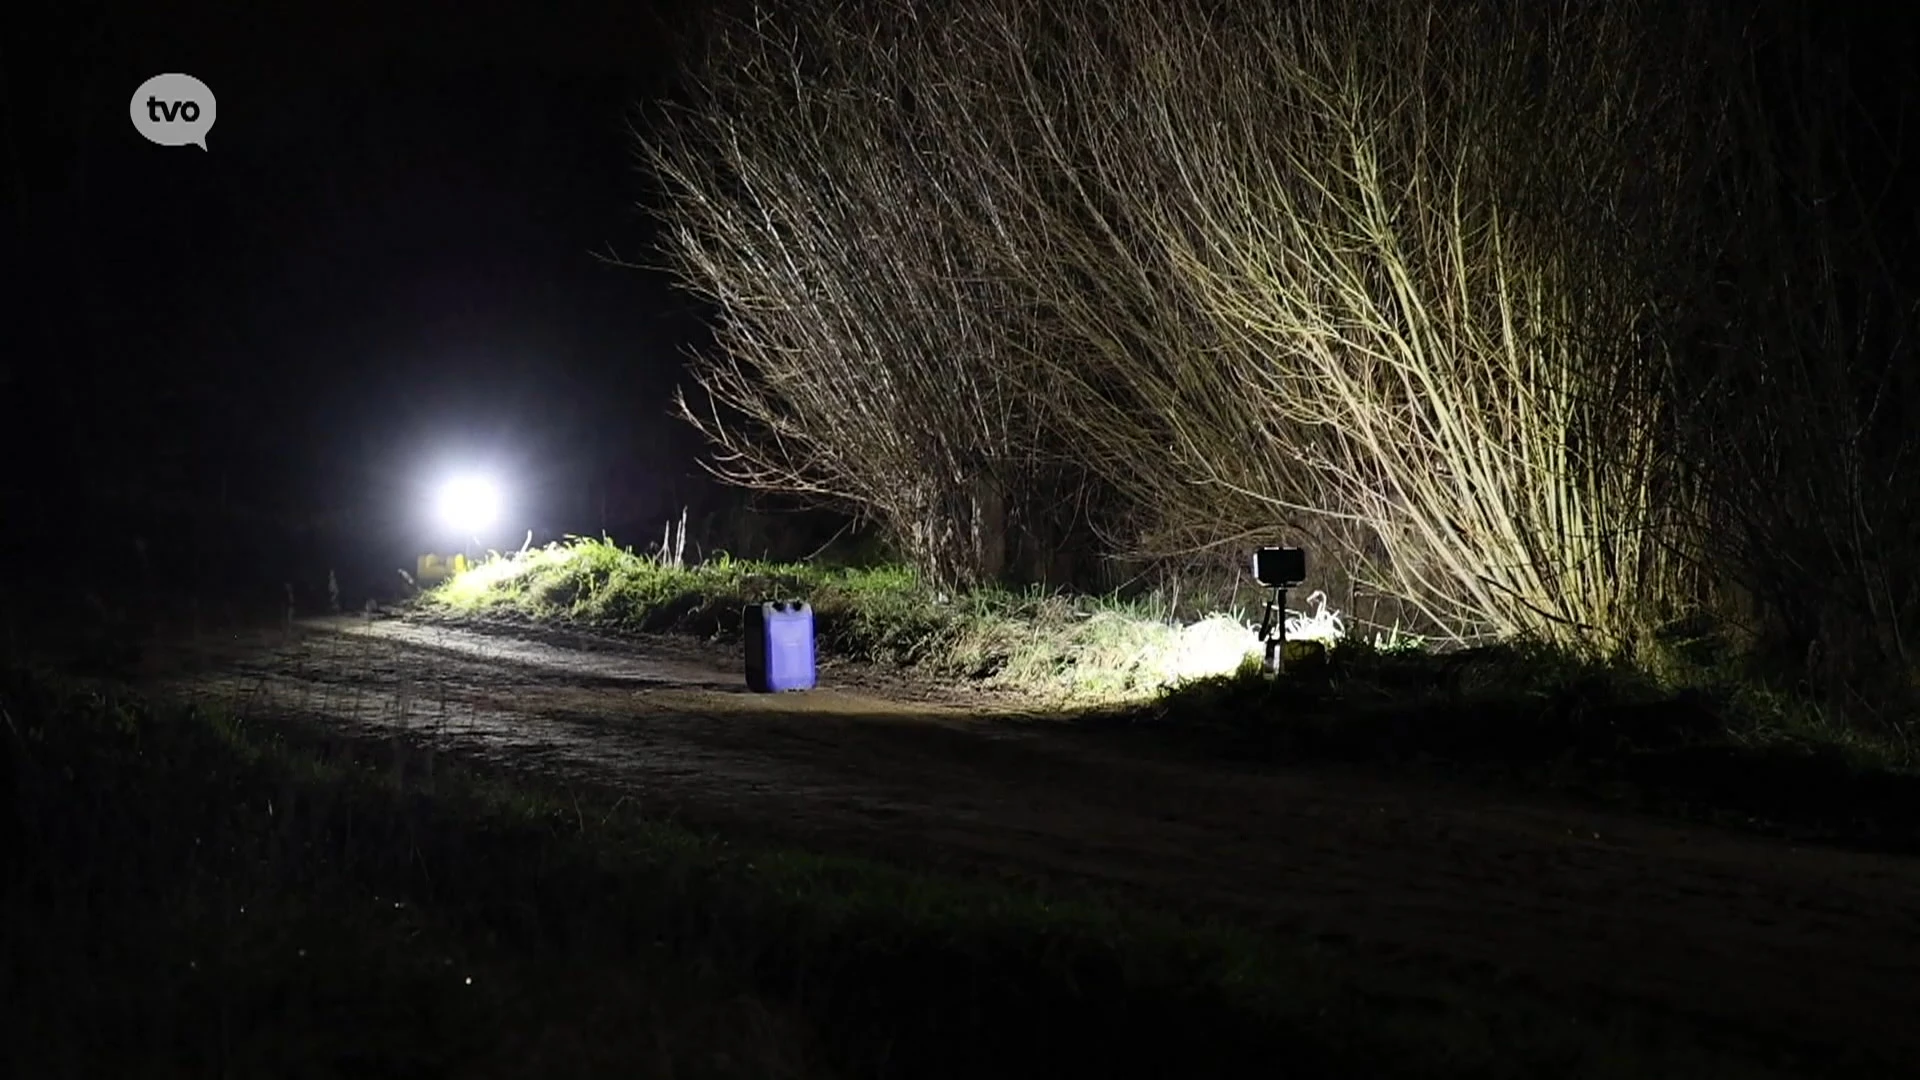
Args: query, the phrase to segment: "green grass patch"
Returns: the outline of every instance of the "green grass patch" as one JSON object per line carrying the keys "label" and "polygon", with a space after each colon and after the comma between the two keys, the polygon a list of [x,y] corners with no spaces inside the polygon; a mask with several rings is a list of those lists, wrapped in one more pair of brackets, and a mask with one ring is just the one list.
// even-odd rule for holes
{"label": "green grass patch", "polygon": [[1698,1077],[1791,1074],[1804,1050],[1697,1032],[1619,1007],[1573,1015],[1520,989],[1492,990],[1263,934],[995,883],[930,876],[831,854],[750,848],[646,818],[607,793],[564,790],[442,758],[429,793],[409,778],[418,750],[152,704],[108,690],[8,671],[0,680],[8,779],[5,998],[17,1037],[4,1045],[12,1076],[672,1075],[731,1076],[1228,1075],[1248,1068],[1305,1077]]}
{"label": "green grass patch", "polygon": [[568,622],[614,632],[678,631],[727,637],[739,635],[745,605],[776,599],[801,599],[812,605],[822,650],[847,658],[921,668],[940,675],[977,679],[989,685],[1072,701],[1099,702],[1142,698],[1189,675],[1231,669],[1252,639],[1239,620],[1223,614],[1190,629],[1177,625],[1150,605],[1116,598],[1071,597],[1039,591],[985,590],[952,597],[935,590],[901,567],[858,569],[768,564],[721,557],[687,568],[669,566],[604,540],[578,539],[522,553],[493,556],[423,596],[427,608],[445,613],[505,615]]}

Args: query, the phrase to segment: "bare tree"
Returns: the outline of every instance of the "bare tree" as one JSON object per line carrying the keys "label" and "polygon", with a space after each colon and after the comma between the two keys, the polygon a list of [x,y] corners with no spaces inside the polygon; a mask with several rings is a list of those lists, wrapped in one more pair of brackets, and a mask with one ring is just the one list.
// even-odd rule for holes
{"label": "bare tree", "polygon": [[[1703,16],[1647,2],[1405,4],[1387,0],[1309,0],[1271,7],[1153,0],[987,1],[943,9],[877,1],[737,19],[720,35],[693,104],[674,113],[647,154],[671,192],[669,252],[685,283],[725,313],[681,410],[720,447],[719,474],[752,487],[813,495],[879,518],[924,571],[961,585],[1000,574],[1008,520],[1076,502],[1049,480],[1090,474],[1113,499],[1098,516],[1116,553],[1186,559],[1307,530],[1324,536],[1372,590],[1397,595],[1452,637],[1528,634],[1595,653],[1626,650],[1727,583],[1709,553],[1744,560],[1743,585],[1765,579],[1754,552],[1789,547],[1759,525],[1809,512],[1859,603],[1889,629],[1911,590],[1882,571],[1893,547],[1864,450],[1781,480],[1810,447],[1768,433],[1787,422],[1777,379],[1824,380],[1825,421],[1905,460],[1859,380],[1858,302],[1820,289],[1840,247],[1753,249],[1700,227],[1703,212],[1779,186],[1775,164],[1740,156],[1740,90],[1703,65],[1724,40]],[[1757,348],[1801,358],[1742,377],[1710,361]],[[1730,305],[1707,282],[1728,267],[1769,283]],[[1815,313],[1790,326],[1778,318],[1809,295]],[[1793,507],[1760,495],[1806,488]]]}
{"label": "bare tree", "polygon": [[1258,540],[1317,519],[1342,539],[1371,587],[1402,596],[1453,636],[1532,634],[1584,649],[1618,650],[1693,592],[1688,484],[1663,453],[1671,418],[1658,341],[1649,331],[1653,274],[1689,176],[1669,82],[1687,61],[1635,5],[1563,5],[1544,15],[1520,5],[1415,5],[1322,0],[1251,18],[1238,8],[1092,1],[1064,8],[996,7],[1002,52],[1018,60],[1006,86],[1017,108],[996,116],[1000,143],[1025,148],[999,168],[1042,181],[1002,184],[1020,200],[999,267],[1040,316],[1021,341],[1050,388],[1051,416],[1090,461],[1103,465],[1142,515],[1139,549],[1167,556]]}
{"label": "bare tree", "polygon": [[968,225],[980,196],[952,159],[952,144],[964,139],[966,100],[985,88],[944,67],[968,48],[937,25],[922,26],[906,6],[880,5],[890,18],[862,19],[846,8],[823,7],[804,18],[735,22],[720,36],[719,57],[699,82],[696,104],[674,112],[647,156],[672,193],[669,250],[685,284],[724,311],[714,347],[694,369],[700,395],[680,398],[681,411],[719,446],[718,475],[746,486],[816,496],[879,518],[922,571],[958,585],[992,580],[1005,569],[1008,502],[1028,494],[1038,440],[1028,381],[1008,347],[1014,298],[1008,286],[982,273]]}

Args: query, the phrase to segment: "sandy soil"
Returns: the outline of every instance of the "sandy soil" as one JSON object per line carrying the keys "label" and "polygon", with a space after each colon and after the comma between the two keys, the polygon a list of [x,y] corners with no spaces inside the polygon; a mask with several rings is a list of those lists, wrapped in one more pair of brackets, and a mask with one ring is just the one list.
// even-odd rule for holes
{"label": "sandy soil", "polygon": [[1835,851],[1350,770],[1211,766],[1153,757],[1132,741],[1101,737],[967,694],[848,665],[827,665],[820,691],[769,697],[747,693],[735,658],[717,648],[675,639],[622,644],[551,632],[514,634],[360,616],[305,622],[286,632],[204,642],[159,661],[154,678],[247,707],[304,712],[362,730],[404,729],[494,761],[618,786],[639,802],[693,821],[750,823],[763,835],[910,862],[1118,891],[1257,924],[1302,930],[1380,955],[1520,982],[1552,1000],[1627,999],[1742,1028],[1800,1031],[1812,1040],[1920,1053],[1920,861]]}

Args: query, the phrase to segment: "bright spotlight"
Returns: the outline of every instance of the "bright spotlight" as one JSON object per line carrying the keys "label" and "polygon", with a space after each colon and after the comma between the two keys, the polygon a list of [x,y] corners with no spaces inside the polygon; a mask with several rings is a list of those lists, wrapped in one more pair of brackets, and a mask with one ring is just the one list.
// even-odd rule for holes
{"label": "bright spotlight", "polygon": [[1264,668],[1270,677],[1280,673],[1284,665],[1284,647],[1288,629],[1285,606],[1287,592],[1306,581],[1306,552],[1299,548],[1263,547],[1254,552],[1253,567],[1256,581],[1273,593],[1265,605],[1265,612],[1257,637],[1265,646]]}
{"label": "bright spotlight", "polygon": [[442,487],[438,501],[438,512],[443,524],[466,537],[476,537],[496,524],[501,514],[501,501],[497,486],[485,477],[466,476],[451,480]]}

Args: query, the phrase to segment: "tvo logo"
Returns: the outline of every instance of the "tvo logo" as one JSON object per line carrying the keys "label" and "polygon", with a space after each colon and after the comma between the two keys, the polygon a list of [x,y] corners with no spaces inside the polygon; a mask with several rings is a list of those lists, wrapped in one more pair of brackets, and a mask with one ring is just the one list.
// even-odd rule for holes
{"label": "tvo logo", "polygon": [[195,145],[206,151],[206,133],[213,126],[216,116],[216,102],[211,90],[199,79],[183,74],[171,73],[154,76],[146,81],[135,91],[130,104],[130,117],[136,129],[148,140],[162,146]]}

